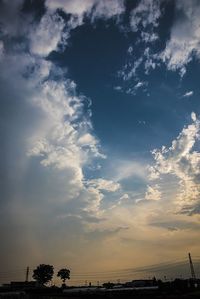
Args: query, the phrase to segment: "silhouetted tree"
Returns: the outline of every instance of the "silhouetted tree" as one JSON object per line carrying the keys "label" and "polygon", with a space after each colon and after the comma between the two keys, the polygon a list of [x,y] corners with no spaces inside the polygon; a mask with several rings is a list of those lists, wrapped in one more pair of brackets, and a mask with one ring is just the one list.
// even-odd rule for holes
{"label": "silhouetted tree", "polygon": [[61,269],[60,269],[57,274],[58,278],[59,276],[63,282],[64,285],[66,280],[66,279],[70,279],[70,270],[65,268]]}
{"label": "silhouetted tree", "polygon": [[52,280],[53,274],[54,274],[54,270],[53,266],[44,264],[40,264],[33,272],[33,276],[32,277],[41,285],[43,285]]}

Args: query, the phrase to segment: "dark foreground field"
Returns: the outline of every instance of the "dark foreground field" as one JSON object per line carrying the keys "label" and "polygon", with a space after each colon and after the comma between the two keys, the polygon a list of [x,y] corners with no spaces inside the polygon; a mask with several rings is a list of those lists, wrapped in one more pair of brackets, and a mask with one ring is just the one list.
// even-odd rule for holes
{"label": "dark foreground field", "polygon": [[106,298],[111,299],[111,298],[122,299],[177,299],[181,298],[186,299],[200,299],[200,291],[180,292],[181,291],[169,292],[164,292],[159,290],[149,291],[135,291],[131,290],[123,291],[119,290],[115,291],[111,291],[91,292],[80,292],[68,294],[64,294],[60,292],[49,292],[51,293],[37,291],[31,292],[6,292],[0,293],[0,298],[5,299],[44,299],[102,299]]}

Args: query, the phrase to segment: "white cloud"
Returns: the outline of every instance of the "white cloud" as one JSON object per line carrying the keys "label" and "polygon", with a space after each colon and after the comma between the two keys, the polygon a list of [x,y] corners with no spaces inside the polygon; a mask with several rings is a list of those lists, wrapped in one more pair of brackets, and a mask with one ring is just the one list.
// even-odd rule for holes
{"label": "white cloud", "polygon": [[[200,22],[199,18],[200,12],[200,3],[195,0],[188,1],[186,0],[178,0],[175,4],[175,10],[174,23],[171,28],[170,39],[166,42],[166,46],[164,50],[160,52],[156,52],[152,53],[152,51],[149,47],[144,51],[144,55],[138,56],[134,63],[131,61],[125,64],[123,68],[117,74],[125,81],[127,81],[134,77],[137,77],[137,71],[139,67],[144,66],[145,74],[149,74],[150,71],[155,69],[162,62],[166,65],[167,69],[173,71],[178,71],[181,77],[185,76],[187,64],[191,62],[193,58],[200,59],[200,48],[199,44],[200,36]],[[140,33],[140,36],[138,40],[139,43],[150,43],[155,42],[158,38],[158,32],[155,31],[159,24],[159,20],[162,16],[161,5],[164,1],[143,0],[138,2],[138,5],[132,11],[130,19],[130,25],[133,31]],[[128,93],[132,93],[131,88]]]}
{"label": "white cloud", "polygon": [[192,60],[194,56],[200,59],[200,48],[199,44],[200,36],[200,21],[199,17],[200,13],[200,5],[199,1],[193,0],[189,1],[185,0],[177,0],[176,3],[176,18],[171,30],[171,35],[169,41],[167,42],[165,50],[161,54],[161,58],[166,64],[168,69],[174,71],[179,70],[182,77],[186,71],[186,65]]}
{"label": "white cloud", "polygon": [[120,198],[121,203],[122,201],[127,200],[129,199],[129,195],[127,193],[123,194]]}
{"label": "white cloud", "polygon": [[192,96],[194,92],[193,91],[189,91],[185,93],[182,97],[191,97]]}
{"label": "white cloud", "polygon": [[[139,39],[138,37],[137,43],[152,43],[156,41],[159,37],[157,32],[155,31],[159,24],[159,20],[161,16],[161,10],[160,8],[161,4],[161,0],[140,0],[137,5],[132,11],[130,15],[130,24],[131,30],[140,34]],[[129,55],[132,59],[127,62],[119,72],[118,70],[118,76],[122,78],[124,81],[128,81],[134,78],[138,78],[137,70],[143,66],[145,70],[145,74],[149,74],[150,70],[155,68],[158,64],[158,60],[160,59],[159,55],[150,53],[150,49],[148,46],[145,50],[143,54],[133,60],[133,47],[130,45],[127,51]],[[135,90],[133,88],[129,88],[127,91],[128,94],[135,94]]]}
{"label": "white cloud", "polygon": [[83,177],[82,166],[89,163],[92,158],[97,157],[101,158],[105,157],[98,152],[98,140],[89,132],[91,127],[90,120],[80,119],[76,120],[82,116],[82,98],[75,95],[75,84],[69,80],[64,83],[61,81],[57,82],[49,80],[42,84],[39,91],[39,94],[33,98],[33,103],[43,111],[46,119],[46,125],[40,128],[29,140],[29,156],[40,156],[41,164],[46,167],[52,166],[58,169],[71,169],[75,180],[79,186],[82,184]]}
{"label": "white cloud", "polygon": [[191,118],[195,123],[197,121],[197,117],[195,113],[193,111],[191,114]]}
{"label": "white cloud", "polygon": [[81,146],[85,146],[89,145],[96,146],[97,141],[94,136],[89,133],[87,133],[85,134],[79,138],[78,142]]}
{"label": "white cloud", "polygon": [[115,161],[115,165],[117,165],[117,167],[115,167],[115,169],[113,177],[114,177],[116,181],[120,181],[131,178],[132,177],[138,177],[142,179],[142,180],[146,180],[147,176],[147,172],[146,165],[143,164],[135,161],[129,160],[119,160]]}
{"label": "white cloud", "polygon": [[145,199],[148,200],[160,200],[161,198],[161,193],[159,189],[159,186],[157,185],[153,186],[154,187],[150,186],[147,186],[147,191],[145,195]]}
{"label": "white cloud", "polygon": [[[125,9],[124,5],[123,0],[111,0],[107,1],[103,0],[99,1],[95,0],[88,0],[84,1],[78,0],[74,0],[64,1],[58,0],[56,1],[48,0],[44,3],[48,9],[46,13],[42,18],[39,25],[35,25],[35,27],[30,34],[30,49],[33,54],[39,55],[44,57],[49,55],[53,50],[58,50],[58,46],[63,47],[65,46],[70,35],[70,31],[83,24],[84,16],[88,16],[92,22],[97,18],[108,19],[119,15],[123,13]],[[72,15],[65,25],[65,23],[62,17],[56,13],[56,9],[62,9],[66,13]]]}
{"label": "white cloud", "polygon": [[148,85],[147,84],[147,82],[141,81],[140,81],[133,87],[136,89],[140,88],[140,87]]}
{"label": "white cloud", "polygon": [[[172,26],[169,40],[167,41],[165,49],[161,52],[152,54],[148,48],[148,53],[145,49],[143,60],[146,75],[149,71],[156,68],[160,64],[159,61],[165,62],[168,70],[174,71],[178,71],[181,77],[185,76],[187,64],[191,62],[193,58],[200,59],[200,48],[199,44],[200,36],[200,22],[199,18],[200,10],[200,3],[195,0],[188,1],[186,0],[178,0],[175,4],[175,12],[174,23]],[[139,42],[148,43],[155,42],[158,38],[157,32],[155,31],[159,24],[159,20],[162,14],[160,8],[162,1],[154,1],[142,0],[132,12],[130,22],[131,27],[133,31],[140,32]],[[123,77],[127,80],[136,74],[135,72],[127,71],[125,73]]]}
{"label": "white cloud", "polygon": [[186,205],[196,206],[200,204],[199,200],[200,192],[199,182],[200,172],[200,153],[193,149],[196,142],[198,142],[200,134],[200,123],[196,116],[193,112],[191,116],[192,117],[193,123],[184,128],[177,138],[173,141],[171,147],[167,148],[164,145],[161,150],[154,150],[153,153],[155,161],[155,165],[150,167],[150,178],[153,180],[157,180],[163,178],[163,175],[171,175],[176,177],[179,183],[179,187],[176,196],[176,202],[180,211]]}
{"label": "white cloud", "polygon": [[126,91],[127,94],[130,94],[135,95],[138,89],[142,88],[143,86],[143,88],[147,86],[148,84],[148,83],[143,81],[139,81],[137,84],[132,87],[129,87]]}
{"label": "white cloud", "polygon": [[154,33],[145,32],[141,32],[141,37],[142,41],[144,41],[146,43],[151,43],[155,41],[159,38],[157,34],[153,32]]}
{"label": "white cloud", "polygon": [[103,178],[99,178],[97,179],[93,179],[88,181],[87,184],[92,187],[96,189],[110,192],[115,192],[120,189],[120,184],[111,180],[101,179]]}
{"label": "white cloud", "polygon": [[119,91],[123,90],[122,89],[122,87],[120,86],[114,86],[114,90]]}
{"label": "white cloud", "polygon": [[[34,111],[37,111],[37,124],[32,129],[26,141],[26,146],[29,163],[33,161],[39,161],[42,166],[46,168],[46,173],[58,173],[65,174],[67,182],[63,185],[68,187],[62,199],[63,201],[80,196],[78,210],[82,210],[85,206],[93,212],[97,211],[103,196],[99,190],[95,191],[94,188],[84,185],[84,180],[83,167],[87,167],[91,165],[94,158],[106,158],[99,150],[100,146],[98,138],[94,135],[90,118],[91,114],[85,105],[87,104],[86,98],[77,94],[76,89],[76,84],[71,80],[67,78],[67,74],[57,67],[51,62],[45,59],[53,50],[57,50],[59,45],[65,43],[65,38],[69,36],[64,32],[65,24],[64,20],[55,12],[47,10],[39,23],[34,23],[30,26],[28,19],[25,28],[29,33],[29,41],[25,40],[24,43],[16,44],[9,52],[5,51],[4,59],[1,62],[1,79],[11,82],[12,87],[17,89],[17,98],[22,95],[26,100],[26,104],[30,106]],[[115,186],[108,183],[103,187],[111,190]],[[29,51],[27,51],[27,42],[29,42]],[[8,39],[13,33],[9,35],[7,29]],[[28,160],[26,155],[23,160]],[[58,198],[62,197],[58,193]],[[2,47],[3,52],[3,43],[1,43]],[[20,14],[17,18],[21,18]],[[59,182],[55,181],[55,185]]]}
{"label": "white cloud", "polygon": [[78,0],[71,0],[65,1],[59,0],[53,1],[55,0],[47,0],[46,2],[46,6],[51,10],[55,10],[58,8],[62,9],[65,13],[73,15],[77,17],[79,21],[78,20],[79,26],[83,21],[84,16],[90,16],[93,21],[95,18],[99,18],[108,19],[115,16],[119,15],[123,13],[125,9],[123,0],[100,0],[102,1],[94,0],[84,0],[86,1]]}
{"label": "white cloud", "polygon": [[104,193],[105,191],[110,193],[114,192],[119,191],[121,187],[120,184],[111,180],[107,180],[102,178],[98,178],[96,179],[91,179],[84,182],[85,183],[86,191],[86,198],[85,202],[87,203],[85,207],[84,206],[84,211],[85,211],[91,214],[91,213],[101,218],[104,211],[101,206],[101,203],[104,197]]}
{"label": "white cloud", "polygon": [[[144,51],[143,55],[139,57],[136,58],[132,55],[130,60],[123,66],[121,70],[118,71],[118,77],[122,78],[124,82],[125,81],[131,81],[131,79],[135,79],[137,82],[139,79],[138,70],[143,69],[144,67],[145,73],[147,76],[151,70],[157,68],[155,67],[159,65],[160,58],[159,54],[155,53],[152,53],[150,47],[147,47]],[[133,93],[134,95],[135,87],[134,89],[133,87],[129,89],[128,93]],[[146,86],[149,82],[144,82],[144,84],[142,84]],[[136,90],[138,86],[139,87],[141,87],[136,85]]]}
{"label": "white cloud", "polygon": [[51,10],[61,9],[68,14],[72,14],[81,16],[90,11],[91,11],[92,7],[94,4],[94,0],[88,0],[84,1],[78,0],[70,0],[66,1],[60,0],[46,0],[46,6]]}
{"label": "white cloud", "polygon": [[[1,86],[4,85],[4,97],[9,99],[16,111],[11,114],[6,121],[10,124],[8,131],[12,133],[11,127],[16,127],[16,131],[20,133],[13,138],[14,134],[9,137],[9,151],[19,152],[20,159],[16,158],[18,167],[15,167],[15,160],[12,156],[10,161],[13,161],[12,174],[14,176],[22,182],[28,179],[30,188],[36,187],[37,192],[31,192],[28,188],[22,191],[21,186],[23,183],[16,183],[17,186],[10,196],[13,200],[11,209],[15,212],[15,217],[17,225],[24,227],[26,216],[31,208],[33,216],[29,225],[38,226],[42,229],[42,224],[38,222],[42,217],[45,223],[47,219],[41,216],[41,214],[55,208],[56,209],[62,205],[67,205],[70,200],[76,200],[76,206],[72,209],[79,212],[87,205],[92,206],[97,199],[95,193],[87,190],[84,186],[83,181],[83,166],[90,162],[98,153],[98,148],[99,144],[96,137],[92,138],[92,127],[89,116],[85,116],[82,109],[84,103],[84,99],[76,94],[76,86],[74,82],[68,79],[63,80],[63,76],[58,76],[58,71],[51,63],[40,57],[25,52],[23,48],[18,48],[16,52],[12,51],[4,53],[4,59],[0,61],[1,67],[1,73],[0,78]],[[38,157],[32,158],[26,156],[27,146],[30,155]],[[56,81],[49,77],[49,72],[56,76]],[[90,202],[84,202],[83,192]],[[35,241],[35,246],[40,247],[40,242]],[[25,234],[35,237],[26,230]],[[17,210],[20,210],[20,215],[17,215]],[[17,118],[12,116],[20,114]],[[79,143],[83,136],[81,146]],[[39,162],[45,167],[40,167]],[[25,197],[30,199],[25,201]],[[19,208],[23,205],[23,210]],[[8,163],[8,171],[10,171]]]}
{"label": "white cloud", "polygon": [[0,41],[0,59],[2,59],[4,51],[4,45],[3,41]]}
{"label": "white cloud", "polygon": [[101,202],[104,197],[103,193],[97,188],[94,186],[88,186],[86,191],[85,192],[86,197],[85,201],[86,205],[83,209],[83,211],[87,212],[91,215],[99,216],[99,218],[101,213],[100,208]]}
{"label": "white cloud", "polygon": [[127,51],[127,53],[131,55],[133,52],[133,47],[131,46],[130,45]]}
{"label": "white cloud", "polygon": [[158,0],[143,0],[141,1],[140,1],[137,7],[132,11],[131,16],[130,23],[133,31],[138,31],[139,29],[139,25],[143,26],[142,27],[142,28],[146,28],[148,25],[152,25],[153,27],[157,27],[158,25],[158,19],[159,19],[161,15],[160,6],[160,1]]}
{"label": "white cloud", "polygon": [[99,1],[95,1],[95,8],[93,14],[93,18],[101,18],[108,19],[112,17],[117,16],[123,13],[124,13],[125,9],[124,2],[123,0],[103,0]]}
{"label": "white cloud", "polygon": [[151,51],[149,47],[147,47],[144,52],[145,59],[144,66],[145,70],[145,74],[149,74],[149,73],[151,69],[155,69],[158,64],[159,66],[158,59],[159,61],[159,56],[160,55],[151,53]]}
{"label": "white cloud", "polygon": [[42,18],[38,26],[36,26],[35,30],[32,31],[30,38],[30,49],[32,53],[37,55],[44,56],[44,57],[49,55],[53,50],[57,50],[57,48],[60,42],[64,43],[65,41],[61,39],[68,37],[63,34],[63,30],[65,25],[64,21],[59,15],[55,14],[45,14]]}
{"label": "white cloud", "polygon": [[136,76],[136,74],[137,70],[143,61],[143,58],[141,57],[137,59],[132,63],[126,63],[120,71],[118,71],[118,76],[122,78],[125,81],[127,81],[131,79]]}

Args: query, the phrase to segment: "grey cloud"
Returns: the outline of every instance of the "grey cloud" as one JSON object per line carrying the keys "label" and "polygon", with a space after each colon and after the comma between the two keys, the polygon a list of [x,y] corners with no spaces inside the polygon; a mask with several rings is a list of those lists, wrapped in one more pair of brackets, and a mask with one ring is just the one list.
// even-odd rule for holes
{"label": "grey cloud", "polygon": [[172,231],[177,231],[179,230],[175,227],[169,227],[167,228],[168,230],[174,232]]}
{"label": "grey cloud", "polygon": [[179,220],[174,220],[172,221],[154,221],[149,223],[149,225],[156,227],[162,228],[171,231],[188,230],[195,230],[199,231],[200,229],[200,224],[196,222],[183,221]]}
{"label": "grey cloud", "polygon": [[102,230],[96,229],[92,231],[87,233],[88,238],[91,239],[102,239],[113,236],[120,232],[124,230],[128,230],[130,228],[126,227],[119,227],[111,229],[106,229]]}
{"label": "grey cloud", "polygon": [[200,213],[200,202],[194,205],[186,205],[181,208],[180,214],[185,214],[191,216],[195,215],[199,215]]}
{"label": "grey cloud", "polygon": [[24,18],[20,18],[21,11],[23,6],[24,0],[16,0],[14,1],[1,1],[0,5],[1,7],[0,11],[1,29],[1,35],[9,36],[14,37],[18,35],[23,35],[26,31],[26,27],[22,27],[22,23],[24,26],[28,19],[24,20],[29,16],[24,16]]}

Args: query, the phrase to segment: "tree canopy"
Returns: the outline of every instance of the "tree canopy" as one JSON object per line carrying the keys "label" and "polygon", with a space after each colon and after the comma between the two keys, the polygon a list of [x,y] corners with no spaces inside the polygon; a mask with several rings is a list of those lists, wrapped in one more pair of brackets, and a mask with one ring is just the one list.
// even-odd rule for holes
{"label": "tree canopy", "polygon": [[60,277],[64,284],[66,280],[66,279],[70,279],[70,270],[65,268],[61,269],[58,271],[58,272],[57,276]]}
{"label": "tree canopy", "polygon": [[33,272],[33,278],[41,285],[43,285],[47,283],[52,280],[53,275],[54,273],[54,269],[52,265],[40,264]]}

